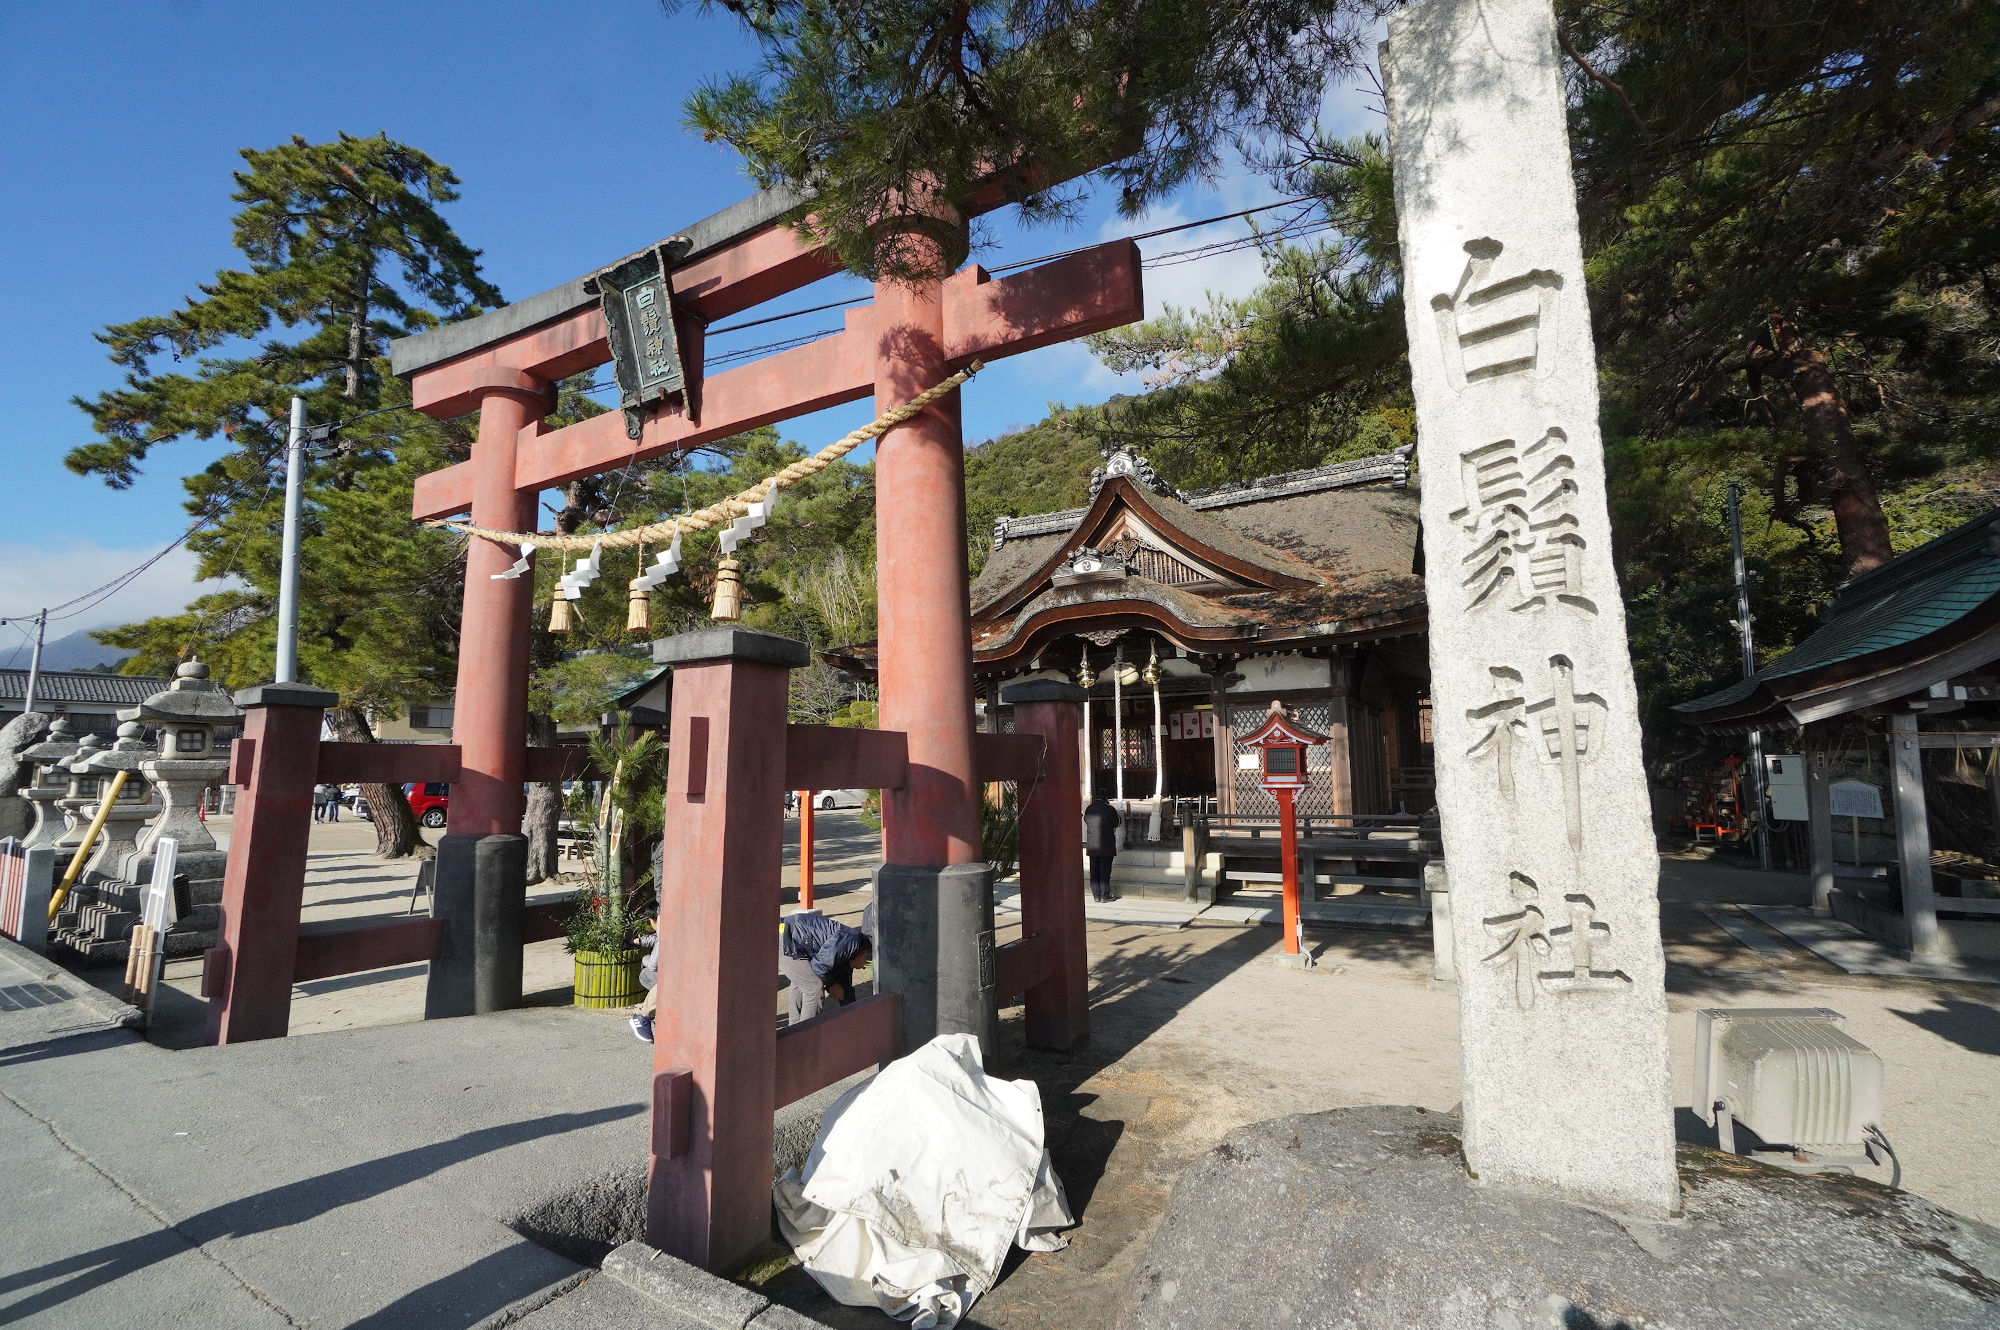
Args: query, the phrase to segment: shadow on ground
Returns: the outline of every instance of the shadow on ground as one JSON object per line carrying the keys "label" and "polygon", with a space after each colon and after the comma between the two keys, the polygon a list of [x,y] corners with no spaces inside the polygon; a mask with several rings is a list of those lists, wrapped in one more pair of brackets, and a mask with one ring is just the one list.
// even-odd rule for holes
{"label": "shadow on ground", "polygon": [[[448,1167],[499,1149],[639,1114],[645,1106],[635,1103],[576,1113],[555,1114],[471,1131],[451,1139],[387,1155],[255,1193],[197,1213],[166,1228],[0,1277],[0,1295],[60,1281],[6,1307],[8,1320],[25,1319],[194,1248],[225,1239],[237,1239],[299,1224],[338,1208],[372,1198]],[[511,1288],[487,1270],[481,1288],[490,1292],[491,1310],[497,1310],[533,1289]],[[503,1251],[438,1283],[462,1283],[473,1272],[508,1254]],[[438,1290],[435,1283],[403,1299],[435,1306]],[[387,1326],[411,1324],[407,1319],[387,1318],[394,1306],[360,1324]]]}

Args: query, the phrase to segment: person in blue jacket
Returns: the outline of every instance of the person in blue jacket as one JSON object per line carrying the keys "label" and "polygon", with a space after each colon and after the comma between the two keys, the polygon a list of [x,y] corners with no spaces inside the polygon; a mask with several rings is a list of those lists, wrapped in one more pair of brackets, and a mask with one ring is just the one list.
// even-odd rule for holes
{"label": "person in blue jacket", "polygon": [[815,913],[799,912],[786,917],[781,945],[780,968],[789,983],[789,1023],[796,1024],[818,1015],[826,998],[844,1005],[854,1000],[853,969],[866,969],[872,962],[873,942],[868,933]]}

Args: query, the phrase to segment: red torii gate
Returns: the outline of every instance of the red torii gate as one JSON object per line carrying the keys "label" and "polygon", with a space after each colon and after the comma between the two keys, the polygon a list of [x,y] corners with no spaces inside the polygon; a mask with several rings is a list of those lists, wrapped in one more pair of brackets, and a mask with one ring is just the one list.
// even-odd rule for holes
{"label": "red torii gate", "polygon": [[[883,774],[885,863],[876,878],[878,999],[775,1035],[770,1001],[776,895],[775,816],[785,785],[851,784],[886,760],[881,745],[834,762],[831,751],[856,740],[783,724],[784,669],[803,662],[800,645],[732,629],[656,643],[656,658],[678,663],[667,814],[676,858],[662,887],[662,936],[674,935],[672,966],[691,983],[657,1029],[648,1238],[678,1255],[716,1269],[742,1259],[768,1232],[772,1107],[947,1029],[990,1036],[997,995],[1026,994],[1030,1042],[1067,1047],[1086,1036],[1073,688],[1041,684],[1019,690],[1021,734],[974,737],[961,430],[956,392],[879,438],[876,463],[881,719],[894,773]],[[485,529],[529,531],[541,489],[871,395],[880,414],[903,404],[975,359],[990,360],[1131,322],[1143,315],[1139,250],[1128,240],[1099,245],[997,281],[976,265],[939,282],[876,282],[873,304],[847,312],[842,332],[705,380],[700,375],[704,326],[835,272],[830,260],[779,223],[793,200],[762,194],[691,228],[668,278],[689,391],[646,416],[634,441],[618,412],[548,431],[554,381],[613,359],[603,314],[578,282],[460,325],[396,343],[391,364],[410,381],[414,407],[441,418],[481,411],[472,460],[419,479],[413,516],[423,520],[464,514]],[[457,1015],[514,1005],[520,995],[526,694],[533,582],[493,577],[511,565],[514,550],[476,538],[468,555],[455,718],[460,771],[435,875],[439,946],[431,971],[426,1015]],[[981,781],[1023,780],[1023,940],[993,954],[990,874],[979,839]],[[942,259],[950,242],[934,211],[900,240]]]}
{"label": "red torii gate", "polygon": [[[487,529],[530,531],[541,489],[872,395],[879,413],[900,405],[974,359],[991,360],[1132,322],[1144,315],[1139,250],[1129,241],[1112,241],[997,280],[973,265],[940,282],[876,282],[874,304],[847,311],[842,332],[702,380],[702,331],[707,324],[837,272],[825,250],[805,244],[781,220],[797,199],[765,192],[687,229],[685,256],[670,268],[678,337],[700,415],[691,419],[685,398],[652,410],[635,442],[616,411],[554,431],[544,425],[557,380],[612,360],[604,317],[580,280],[470,321],[394,343],[391,366],[409,381],[414,408],[441,418],[481,412],[472,460],[419,478],[412,513],[420,520],[465,514]],[[903,895],[931,902],[985,885],[952,880],[981,861],[970,681],[971,653],[964,540],[963,441],[955,392],[880,438],[876,464],[881,726],[908,735],[909,781],[884,797],[886,880],[878,886],[878,914],[889,931]],[[431,973],[427,1015],[448,1016],[509,1007],[519,1000],[526,698],[533,587],[528,579],[495,580],[515,558],[512,549],[475,538],[468,554],[454,728],[462,762],[438,859],[436,897],[446,939]],[[943,256],[935,214],[898,234]],[[885,953],[882,984],[895,984],[897,961]]]}

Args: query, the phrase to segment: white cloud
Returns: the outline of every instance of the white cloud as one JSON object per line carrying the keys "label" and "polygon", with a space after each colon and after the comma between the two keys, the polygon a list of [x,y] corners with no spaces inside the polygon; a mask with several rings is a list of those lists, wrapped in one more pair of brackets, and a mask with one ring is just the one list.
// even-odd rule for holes
{"label": "white cloud", "polygon": [[[83,540],[58,544],[0,543],[0,615],[32,617],[39,609],[60,604],[109,583],[158,553],[159,547],[117,548]],[[184,547],[177,547],[124,587],[88,607],[73,607],[48,624],[50,641],[80,630],[108,627],[181,611],[194,597],[232,585],[228,582],[195,583],[196,557]],[[0,656],[10,652],[20,639],[13,622],[0,632]]]}

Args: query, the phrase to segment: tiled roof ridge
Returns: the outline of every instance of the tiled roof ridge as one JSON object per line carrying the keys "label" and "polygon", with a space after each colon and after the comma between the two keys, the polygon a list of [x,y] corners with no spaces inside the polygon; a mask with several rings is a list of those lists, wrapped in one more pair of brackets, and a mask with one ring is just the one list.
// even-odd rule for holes
{"label": "tiled roof ridge", "polygon": [[[43,669],[38,672],[38,701],[60,702],[137,703],[172,682],[164,676],[131,676],[92,670],[61,670]],[[0,697],[19,700],[25,696],[28,669],[20,667],[0,667]]]}
{"label": "tiled roof ridge", "polygon": [[[1407,488],[1413,445],[1405,445],[1386,453],[1188,492],[1184,500],[1190,508],[1198,510],[1235,506],[1333,489],[1345,488],[1388,481],[1392,488]],[[1020,517],[999,516],[994,520],[993,549],[1000,549],[1006,541],[1073,530],[1089,510],[1085,507]]]}

